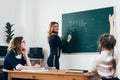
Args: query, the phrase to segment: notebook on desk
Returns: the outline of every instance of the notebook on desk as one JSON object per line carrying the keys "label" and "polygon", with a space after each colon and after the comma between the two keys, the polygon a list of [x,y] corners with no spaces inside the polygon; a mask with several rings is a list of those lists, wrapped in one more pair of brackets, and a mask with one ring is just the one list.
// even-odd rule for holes
{"label": "notebook on desk", "polygon": [[23,72],[45,72],[50,70],[43,68],[45,67],[41,68],[43,67],[39,68],[31,67],[30,68],[21,70]]}
{"label": "notebook on desk", "polygon": [[75,69],[67,69],[69,70],[65,72],[68,73],[73,73],[77,74],[84,73],[88,73],[88,70]]}

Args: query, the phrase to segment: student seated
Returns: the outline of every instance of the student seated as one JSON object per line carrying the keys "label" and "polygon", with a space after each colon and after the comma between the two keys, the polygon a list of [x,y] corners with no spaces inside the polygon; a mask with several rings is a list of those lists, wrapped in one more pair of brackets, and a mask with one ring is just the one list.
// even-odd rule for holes
{"label": "student seated", "polygon": [[114,15],[110,16],[112,15],[109,15],[110,29],[110,34],[105,34],[101,35],[101,36],[98,43],[99,48],[100,52],[100,54],[93,59],[92,64],[90,71],[90,72],[94,72],[98,74],[101,78],[101,80],[119,80],[115,74],[116,74],[116,68],[119,56],[118,51],[117,53],[115,48],[116,42],[116,40],[114,36],[113,35],[114,31],[113,29],[113,25]]}
{"label": "student seated", "polygon": [[[26,51],[26,45],[25,41],[22,36],[17,37],[13,38],[10,42],[7,51],[8,49],[8,51],[5,57],[4,62],[3,71],[4,69],[9,70],[19,70],[26,69],[31,67],[31,64]],[[2,71],[2,80],[7,80],[8,76],[8,74],[6,72]],[[15,79],[13,80],[17,80],[19,79]],[[37,66],[38,68],[38,65]]]}

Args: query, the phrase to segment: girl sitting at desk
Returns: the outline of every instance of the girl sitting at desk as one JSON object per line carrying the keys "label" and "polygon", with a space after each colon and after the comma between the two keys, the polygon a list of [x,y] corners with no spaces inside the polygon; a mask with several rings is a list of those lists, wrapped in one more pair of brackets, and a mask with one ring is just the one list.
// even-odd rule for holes
{"label": "girl sitting at desk", "polygon": [[101,80],[120,80],[117,78],[116,71],[117,67],[116,67],[118,62],[119,54],[116,50],[115,46],[116,44],[116,40],[114,36],[113,37],[114,33],[114,25],[113,27],[114,19],[114,15],[110,16],[112,15],[109,15],[110,29],[110,34],[105,34],[101,35],[100,39],[99,40],[99,44],[100,54],[96,57],[94,59],[92,63],[92,67],[90,71],[93,72],[98,73],[98,74],[101,78]]}
{"label": "girl sitting at desk", "polygon": [[25,41],[22,36],[18,36],[20,37],[16,37],[11,40],[8,47],[8,51],[5,57],[3,69],[2,76],[2,80],[7,80],[7,76],[8,77],[6,72],[4,72],[4,69],[9,70],[20,70],[25,69],[31,67],[31,65],[30,61],[26,52],[26,46],[25,48],[26,44]]}

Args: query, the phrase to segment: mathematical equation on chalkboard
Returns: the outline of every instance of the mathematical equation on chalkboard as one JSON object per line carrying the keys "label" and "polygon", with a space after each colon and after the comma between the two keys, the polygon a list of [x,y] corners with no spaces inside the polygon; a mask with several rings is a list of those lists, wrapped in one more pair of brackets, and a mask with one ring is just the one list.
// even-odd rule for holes
{"label": "mathematical equation on chalkboard", "polygon": [[[68,20],[68,24],[67,22],[68,26],[67,25],[68,29],[68,34],[71,34],[75,32],[75,31],[79,29],[81,31],[82,31],[86,32],[87,30],[87,26],[89,26],[89,20],[94,21],[96,19],[93,18],[91,19],[81,19],[73,21],[72,20]],[[75,28],[75,26],[76,26],[76,27]]]}

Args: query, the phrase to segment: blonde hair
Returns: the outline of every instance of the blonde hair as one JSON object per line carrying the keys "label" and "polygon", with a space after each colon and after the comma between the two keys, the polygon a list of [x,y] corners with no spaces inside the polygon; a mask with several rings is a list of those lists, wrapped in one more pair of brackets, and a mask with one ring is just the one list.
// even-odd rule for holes
{"label": "blonde hair", "polygon": [[53,25],[57,24],[59,26],[58,22],[51,22],[49,26],[48,34],[47,38],[48,36],[48,43],[50,38],[52,34],[53,33],[55,32],[53,31],[56,26]]}
{"label": "blonde hair", "polygon": [[15,50],[17,53],[20,52],[21,48],[21,43],[23,39],[23,37],[21,36],[17,37],[15,37],[11,39],[9,45],[8,44],[8,49],[7,50],[9,51],[13,49],[15,49]]}

